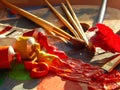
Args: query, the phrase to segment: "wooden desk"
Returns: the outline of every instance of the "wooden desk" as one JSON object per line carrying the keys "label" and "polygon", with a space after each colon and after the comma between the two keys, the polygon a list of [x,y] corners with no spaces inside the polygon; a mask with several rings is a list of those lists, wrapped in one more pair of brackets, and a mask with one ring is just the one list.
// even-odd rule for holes
{"label": "wooden desk", "polygon": [[[46,5],[44,1],[45,0],[7,0],[11,2],[12,2],[12,3],[17,5],[18,6],[26,7],[27,6],[41,6]],[[99,5],[100,4],[102,0],[69,0],[72,5]],[[120,9],[120,4],[119,6],[120,0],[108,0],[108,6],[111,7]],[[50,0],[48,1],[52,3],[50,4],[60,4],[61,2],[65,2],[65,0]],[[0,4],[0,8],[3,8],[5,6],[1,5]]]}

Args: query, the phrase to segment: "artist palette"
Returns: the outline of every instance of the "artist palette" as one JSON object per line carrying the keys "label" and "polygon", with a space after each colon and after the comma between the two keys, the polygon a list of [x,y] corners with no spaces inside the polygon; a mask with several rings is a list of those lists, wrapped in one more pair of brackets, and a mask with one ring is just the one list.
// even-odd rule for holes
{"label": "artist palette", "polygon": [[[53,44],[59,48],[59,49],[64,51],[71,57],[83,60],[85,62],[92,63],[89,61],[96,62],[93,64],[98,65],[100,66],[111,59],[108,59],[115,55],[112,53],[107,52],[100,54],[94,55],[96,56],[91,55],[89,51],[86,48],[81,50],[75,49],[72,45],[68,44],[67,44],[62,40],[57,37],[54,37],[50,35],[47,35],[48,39],[48,41],[52,44]],[[9,77],[9,75],[6,75],[6,80],[5,78],[4,85],[3,83],[0,87],[1,90],[7,89],[6,90],[12,89],[13,90],[22,90],[27,89],[32,90],[36,90],[38,84],[43,80],[42,82],[43,82],[47,79],[50,80],[55,77],[57,79],[59,79],[59,83],[62,83],[63,85],[59,88],[63,87],[62,88],[61,90],[64,90],[65,81],[60,78],[61,77],[53,76],[52,78],[48,78],[52,76],[51,75],[45,78],[46,79],[41,78],[37,80],[34,80],[29,78],[29,80],[22,81],[18,81],[14,79]],[[73,9],[74,9],[77,16],[81,23],[85,23],[86,24],[90,26],[88,27],[92,27],[92,25],[97,15],[99,6],[80,5],[73,5]],[[115,33],[119,31],[120,27],[120,10],[108,7],[105,15],[104,24],[109,26],[113,29]],[[61,23],[61,21],[48,9],[50,8],[38,8],[40,9],[33,10],[29,10],[29,12],[34,14],[48,21],[61,28],[65,26]],[[1,20],[0,22],[3,23],[7,23],[11,25],[16,25],[16,28],[18,25],[20,29],[21,28],[19,24],[30,22],[29,20],[25,19],[23,19],[23,17],[16,17],[16,19],[11,19],[11,21],[9,17],[9,21],[7,18],[7,21]],[[29,25],[32,28],[31,26],[33,25],[33,27],[37,25],[36,24],[30,23],[28,24],[22,25],[22,28],[29,28]],[[64,13],[62,11],[60,6],[56,6],[55,8],[65,17]],[[77,83],[78,86],[81,85],[83,86],[80,88],[86,88],[83,90],[87,90],[86,85],[87,84],[81,83]],[[41,89],[42,86],[38,87],[40,88],[39,90],[41,90]],[[14,21],[16,21],[19,23],[14,23]],[[117,68],[118,69],[120,69],[119,65]],[[37,28],[39,27],[41,26],[37,26]],[[105,61],[106,59],[107,57],[107,61]],[[54,82],[52,81],[51,81],[52,83]],[[28,77],[30,76],[25,76]],[[13,35],[12,37],[14,37]],[[43,88],[42,90],[44,90]],[[47,90],[46,88],[45,90]],[[17,28],[16,29],[17,31]],[[64,81],[64,84],[63,83]]]}

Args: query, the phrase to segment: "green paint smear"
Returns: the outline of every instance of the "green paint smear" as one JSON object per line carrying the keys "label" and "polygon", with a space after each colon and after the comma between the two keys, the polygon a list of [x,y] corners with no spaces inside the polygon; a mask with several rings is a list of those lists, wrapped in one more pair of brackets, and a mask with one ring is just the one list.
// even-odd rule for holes
{"label": "green paint smear", "polygon": [[27,80],[31,80],[32,78],[30,76],[28,71],[26,71],[23,64],[13,63],[12,65],[12,69],[9,73],[9,77],[13,79],[21,81],[22,80],[23,81]]}
{"label": "green paint smear", "polygon": [[7,75],[7,72],[1,71],[0,74],[0,85],[2,85],[3,84],[5,79]]}

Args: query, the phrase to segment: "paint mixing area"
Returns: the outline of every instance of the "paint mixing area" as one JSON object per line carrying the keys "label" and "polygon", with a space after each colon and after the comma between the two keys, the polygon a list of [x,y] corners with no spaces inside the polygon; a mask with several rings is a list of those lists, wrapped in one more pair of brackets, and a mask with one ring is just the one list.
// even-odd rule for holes
{"label": "paint mixing area", "polygon": [[120,90],[120,11],[119,0],[117,0],[114,3],[113,0],[77,0],[75,1],[69,0],[22,0],[0,0],[0,90]]}

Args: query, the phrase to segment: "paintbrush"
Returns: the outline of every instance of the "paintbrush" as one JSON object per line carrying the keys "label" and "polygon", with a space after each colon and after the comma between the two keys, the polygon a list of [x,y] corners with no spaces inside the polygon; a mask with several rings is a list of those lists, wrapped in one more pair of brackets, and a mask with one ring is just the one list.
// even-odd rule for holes
{"label": "paintbrush", "polygon": [[118,64],[119,66],[120,60],[120,54],[117,55],[112,59],[106,63],[101,67],[104,71],[105,69],[105,72],[111,72]]}
{"label": "paintbrush", "polygon": [[79,38],[78,33],[76,32],[71,24],[58,12],[47,0],[44,0],[49,7],[53,12],[62,22],[73,34],[76,38]]}
{"label": "paintbrush", "polygon": [[21,15],[29,19],[42,27],[46,30],[49,31],[51,31],[60,36],[69,41],[75,46],[81,48],[85,47],[86,46],[84,40],[80,39],[78,39],[72,36],[63,30],[49,22],[45,20],[30,13],[24,10],[23,9],[16,6],[10,3],[5,0],[0,0],[0,2],[4,4],[5,6],[9,7],[9,8],[14,10]]}
{"label": "paintbrush", "polygon": [[[87,46],[89,46],[89,42],[90,43],[86,36],[82,26],[75,13],[69,1],[70,0],[66,0],[66,3],[70,12],[70,13],[73,18],[73,19],[78,27],[80,29],[76,31],[81,34],[82,38],[85,42]],[[69,16],[69,18],[70,18],[70,17]],[[72,22],[73,22],[73,21],[72,20]]]}

